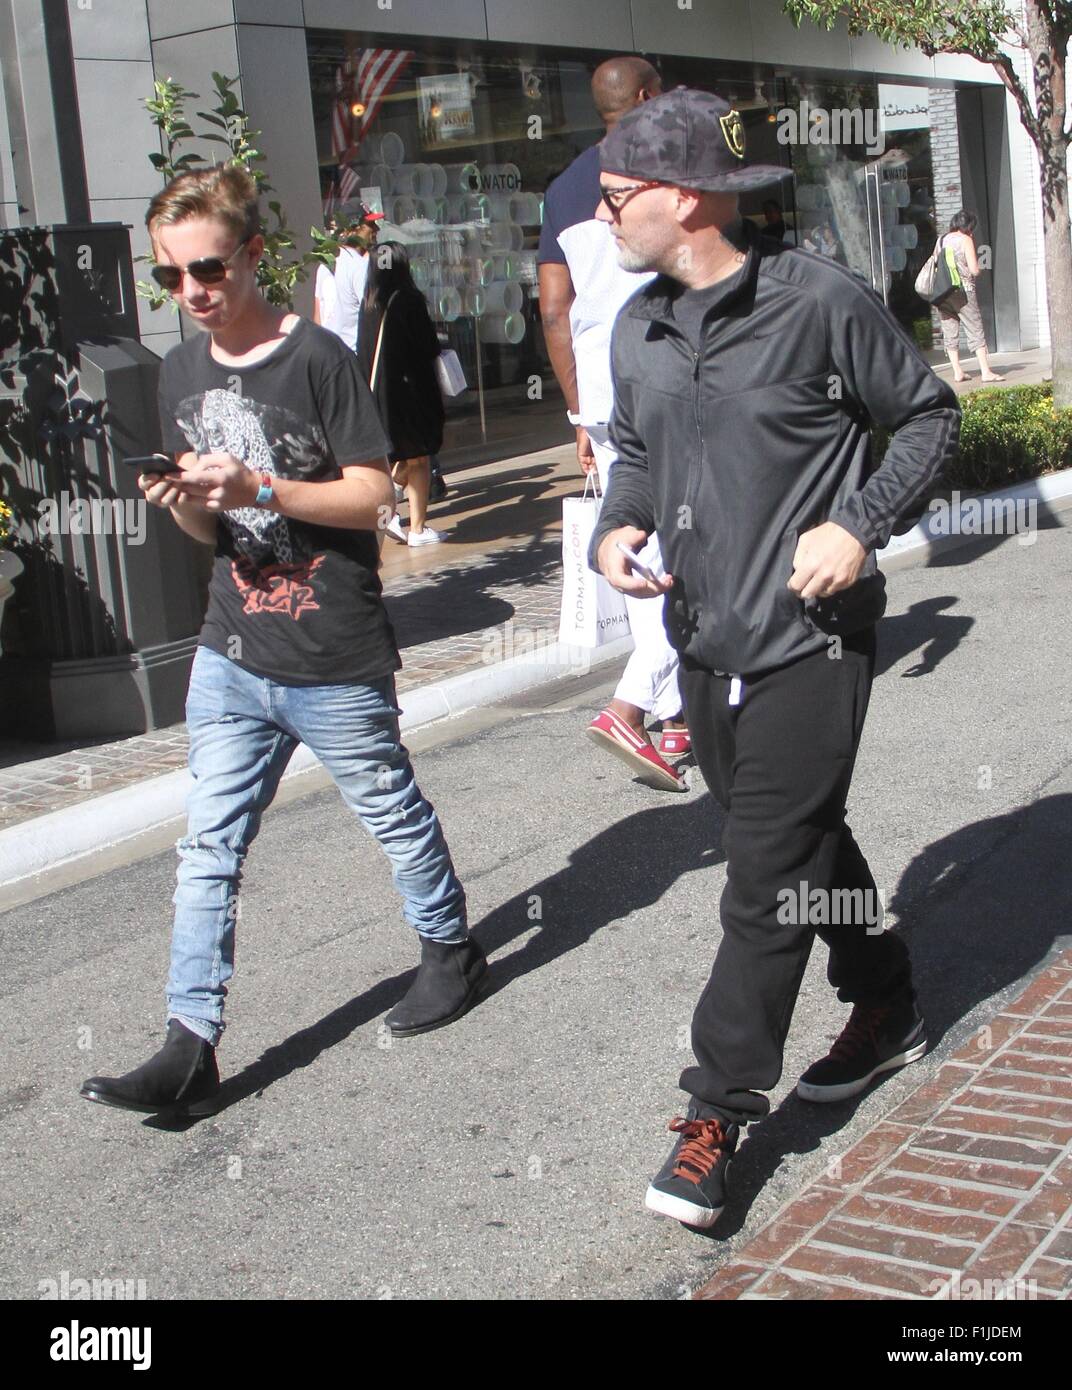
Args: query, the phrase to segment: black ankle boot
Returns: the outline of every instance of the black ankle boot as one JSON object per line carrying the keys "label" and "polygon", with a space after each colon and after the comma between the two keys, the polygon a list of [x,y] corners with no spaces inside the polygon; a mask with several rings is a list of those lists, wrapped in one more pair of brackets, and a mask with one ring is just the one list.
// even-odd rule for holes
{"label": "black ankle boot", "polygon": [[138,1068],[118,1078],[92,1077],[84,1081],[80,1094],[88,1100],[150,1114],[176,1110],[197,1114],[210,1114],[220,1083],[214,1047],[189,1030],[177,1018],[168,1021],[167,1039],[162,1049]]}
{"label": "black ankle boot", "polygon": [[416,979],[404,998],[387,1014],[386,1023],[393,1036],[409,1036],[447,1025],[463,1015],[477,999],[485,984],[487,961],[478,943],[471,937],[460,943],[449,944],[421,937],[422,958]]}

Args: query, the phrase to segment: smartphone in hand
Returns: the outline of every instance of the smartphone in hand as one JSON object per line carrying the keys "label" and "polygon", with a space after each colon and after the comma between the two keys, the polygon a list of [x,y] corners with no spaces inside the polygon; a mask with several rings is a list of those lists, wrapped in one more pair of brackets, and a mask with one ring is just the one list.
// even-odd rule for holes
{"label": "smartphone in hand", "polygon": [[180,466],[172,456],[161,453],[156,453],[146,456],[126,457],[122,461],[126,466],[136,468],[141,475],[159,475],[182,472]]}
{"label": "smartphone in hand", "polygon": [[653,570],[641,561],[638,555],[629,547],[620,541],[616,541],[616,548],[625,555],[633,571],[654,584],[662,586],[662,578],[655,574]]}

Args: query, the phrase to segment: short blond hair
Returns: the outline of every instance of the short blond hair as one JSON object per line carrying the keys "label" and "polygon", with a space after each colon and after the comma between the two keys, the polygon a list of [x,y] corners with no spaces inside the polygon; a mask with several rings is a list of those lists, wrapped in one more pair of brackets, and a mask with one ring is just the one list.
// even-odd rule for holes
{"label": "short blond hair", "polygon": [[232,164],[193,169],[178,175],[151,200],[146,216],[146,225],[154,241],[160,229],[194,219],[214,219],[221,222],[243,242],[261,231],[262,224],[256,183],[243,167]]}

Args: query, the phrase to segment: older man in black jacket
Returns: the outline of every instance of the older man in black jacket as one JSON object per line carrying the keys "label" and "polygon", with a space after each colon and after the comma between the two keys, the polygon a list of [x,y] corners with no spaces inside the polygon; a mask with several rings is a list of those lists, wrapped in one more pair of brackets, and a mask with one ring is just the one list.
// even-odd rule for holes
{"label": "older man in black jacket", "polygon": [[[845,821],[845,806],[873,677],[876,623],[885,606],[884,582],[874,559],[896,523],[933,482],[957,446],[959,415],[955,395],[937,378],[875,294],[839,264],[768,240],[738,216],[738,193],[784,177],[784,169],[746,164],[741,116],[716,95],[679,88],[626,115],[600,146],[604,208],[624,268],[661,272],[623,307],[611,345],[615,392],[611,436],[619,458],[592,547],[590,561],[622,592],[666,596],[666,629],[681,655],[681,683],[696,756],[708,787],[725,810],[726,887],[721,902],[723,938],[692,1022],[696,1064],[681,1075],[689,1110],[670,1124],[679,1139],[646,1194],[649,1208],[696,1226],[711,1226],[723,1205],[725,1172],[743,1124],[765,1116],[800,984],[816,934],[829,946],[829,979],[854,1012],[831,1052],[800,1077],[797,1094],[811,1101],[837,1101],[862,1091],[876,1075],[921,1057],[927,1048],[905,943],[883,929],[875,880]],[[633,573],[617,541],[634,549],[657,530],[669,578],[658,584]],[[881,466],[872,466],[869,429],[874,421],[893,433]]]}

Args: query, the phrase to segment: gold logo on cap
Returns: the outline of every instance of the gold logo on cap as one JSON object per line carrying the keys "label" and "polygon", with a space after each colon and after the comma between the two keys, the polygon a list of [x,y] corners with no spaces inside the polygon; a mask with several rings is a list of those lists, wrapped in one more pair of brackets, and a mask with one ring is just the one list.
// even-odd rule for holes
{"label": "gold logo on cap", "polygon": [[719,117],[726,143],[731,152],[737,157],[743,159],[745,150],[743,123],[738,111],[734,109],[727,114]]}

